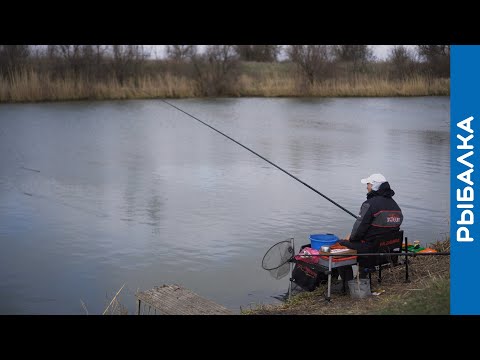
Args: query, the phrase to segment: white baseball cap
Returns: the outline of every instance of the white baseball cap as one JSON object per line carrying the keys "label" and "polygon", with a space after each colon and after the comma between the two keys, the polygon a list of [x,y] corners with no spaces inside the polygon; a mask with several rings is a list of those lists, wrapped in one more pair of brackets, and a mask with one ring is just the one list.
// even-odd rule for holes
{"label": "white baseball cap", "polygon": [[368,184],[368,183],[372,184],[372,189],[376,191],[377,190],[378,190],[381,184],[388,181],[386,179],[382,174],[376,173],[377,174],[373,174],[368,177],[364,179],[361,179],[361,183],[364,184]]}

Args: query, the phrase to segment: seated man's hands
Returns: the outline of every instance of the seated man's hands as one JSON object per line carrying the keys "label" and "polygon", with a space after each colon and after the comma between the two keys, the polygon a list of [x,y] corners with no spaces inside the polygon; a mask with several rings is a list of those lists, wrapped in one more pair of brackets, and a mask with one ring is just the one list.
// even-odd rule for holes
{"label": "seated man's hands", "polygon": [[347,240],[341,240],[337,243],[343,246],[350,247],[349,244],[350,246],[350,242]]}
{"label": "seated man's hands", "polygon": [[350,249],[350,243],[349,241],[351,233],[348,233],[345,237],[345,238],[340,240],[338,243],[339,244],[343,246],[349,247]]}

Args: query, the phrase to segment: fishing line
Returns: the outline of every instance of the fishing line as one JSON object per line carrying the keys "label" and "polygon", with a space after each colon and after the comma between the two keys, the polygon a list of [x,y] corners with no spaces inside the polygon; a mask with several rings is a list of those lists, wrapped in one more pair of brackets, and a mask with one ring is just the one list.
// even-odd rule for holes
{"label": "fishing line", "polygon": [[271,161],[267,159],[241,143],[227,135],[201,120],[185,111],[174,105],[166,101],[167,100],[159,99],[163,102],[178,110],[196,120],[215,131],[249,151],[267,162],[288,175],[307,187],[323,197],[346,212],[352,216],[356,219],[358,218],[357,216],[328,197],[290,173],[277,165]]}

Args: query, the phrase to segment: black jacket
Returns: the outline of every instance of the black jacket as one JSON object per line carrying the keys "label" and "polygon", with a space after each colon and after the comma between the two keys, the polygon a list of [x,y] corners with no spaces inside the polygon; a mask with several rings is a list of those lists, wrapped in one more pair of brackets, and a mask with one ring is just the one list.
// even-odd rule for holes
{"label": "black jacket", "polygon": [[379,190],[371,192],[367,194],[367,200],[362,204],[358,218],[353,227],[350,237],[350,242],[355,243],[361,243],[360,247],[370,247],[376,236],[392,232],[398,231],[403,220],[403,215],[399,206],[392,198],[395,193],[390,187],[389,183],[387,182],[380,185]]}

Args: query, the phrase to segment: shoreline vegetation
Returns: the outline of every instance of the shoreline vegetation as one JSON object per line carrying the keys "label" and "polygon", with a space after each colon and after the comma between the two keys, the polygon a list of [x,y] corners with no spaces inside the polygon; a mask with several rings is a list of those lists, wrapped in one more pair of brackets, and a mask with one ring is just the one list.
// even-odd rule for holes
{"label": "shoreline vegetation", "polygon": [[[153,59],[142,46],[70,45],[29,46],[25,45],[0,45],[0,103],[42,102],[47,101],[177,98],[234,97],[385,97],[408,96],[450,96],[449,47],[441,45],[418,45],[416,52],[401,45],[393,47],[387,60],[374,60],[370,47],[364,45],[294,45],[282,47],[275,45],[208,45],[201,54],[195,45],[168,45],[166,58]],[[281,50],[285,55],[282,61],[277,60]]]}
{"label": "shoreline vegetation", "polygon": [[[321,285],[313,292],[301,291],[280,304],[250,304],[248,308],[240,308],[240,315],[450,315],[450,256],[418,256],[409,258],[409,283],[405,283],[405,269],[404,265],[382,270],[382,284],[377,283],[377,274],[372,274],[372,292],[378,292],[379,296],[371,296],[361,299],[353,299],[347,294],[332,293],[330,302],[325,302],[326,285]],[[118,296],[125,285],[125,283],[112,299],[102,315],[129,315],[127,308],[118,300]],[[440,252],[450,252],[450,239],[448,235],[443,240],[439,240],[428,246]],[[80,300],[86,315],[90,314],[81,299]]]}
{"label": "shoreline vegetation", "polygon": [[[32,72],[15,74],[9,82],[0,81],[0,103],[13,103],[82,100],[115,100],[138,99],[173,98],[194,98],[209,97],[202,94],[195,80],[170,74],[153,77],[145,77],[128,81],[122,84],[115,79],[100,81],[93,83],[87,79],[77,78],[53,79],[48,75]],[[229,90],[214,97],[398,97],[421,96],[450,96],[450,79],[431,79],[419,76],[414,78],[399,80],[371,79],[366,76],[358,77],[354,84],[346,80],[327,80],[304,89],[295,78],[273,74],[259,78],[243,74]]]}
{"label": "shoreline vegetation", "polygon": [[[258,304],[242,311],[242,315],[450,315],[450,256],[419,256],[411,258],[409,265],[409,283],[405,283],[405,269],[403,265],[390,269],[382,270],[382,283],[378,285],[376,274],[372,274],[372,292],[382,292],[377,296],[372,296],[362,299],[353,299],[347,294],[332,294],[331,302],[325,302],[324,297],[327,285],[322,285],[313,292],[301,292],[290,299],[281,304]],[[430,247],[440,252],[450,252],[450,240],[448,236],[445,240],[438,241]]]}

